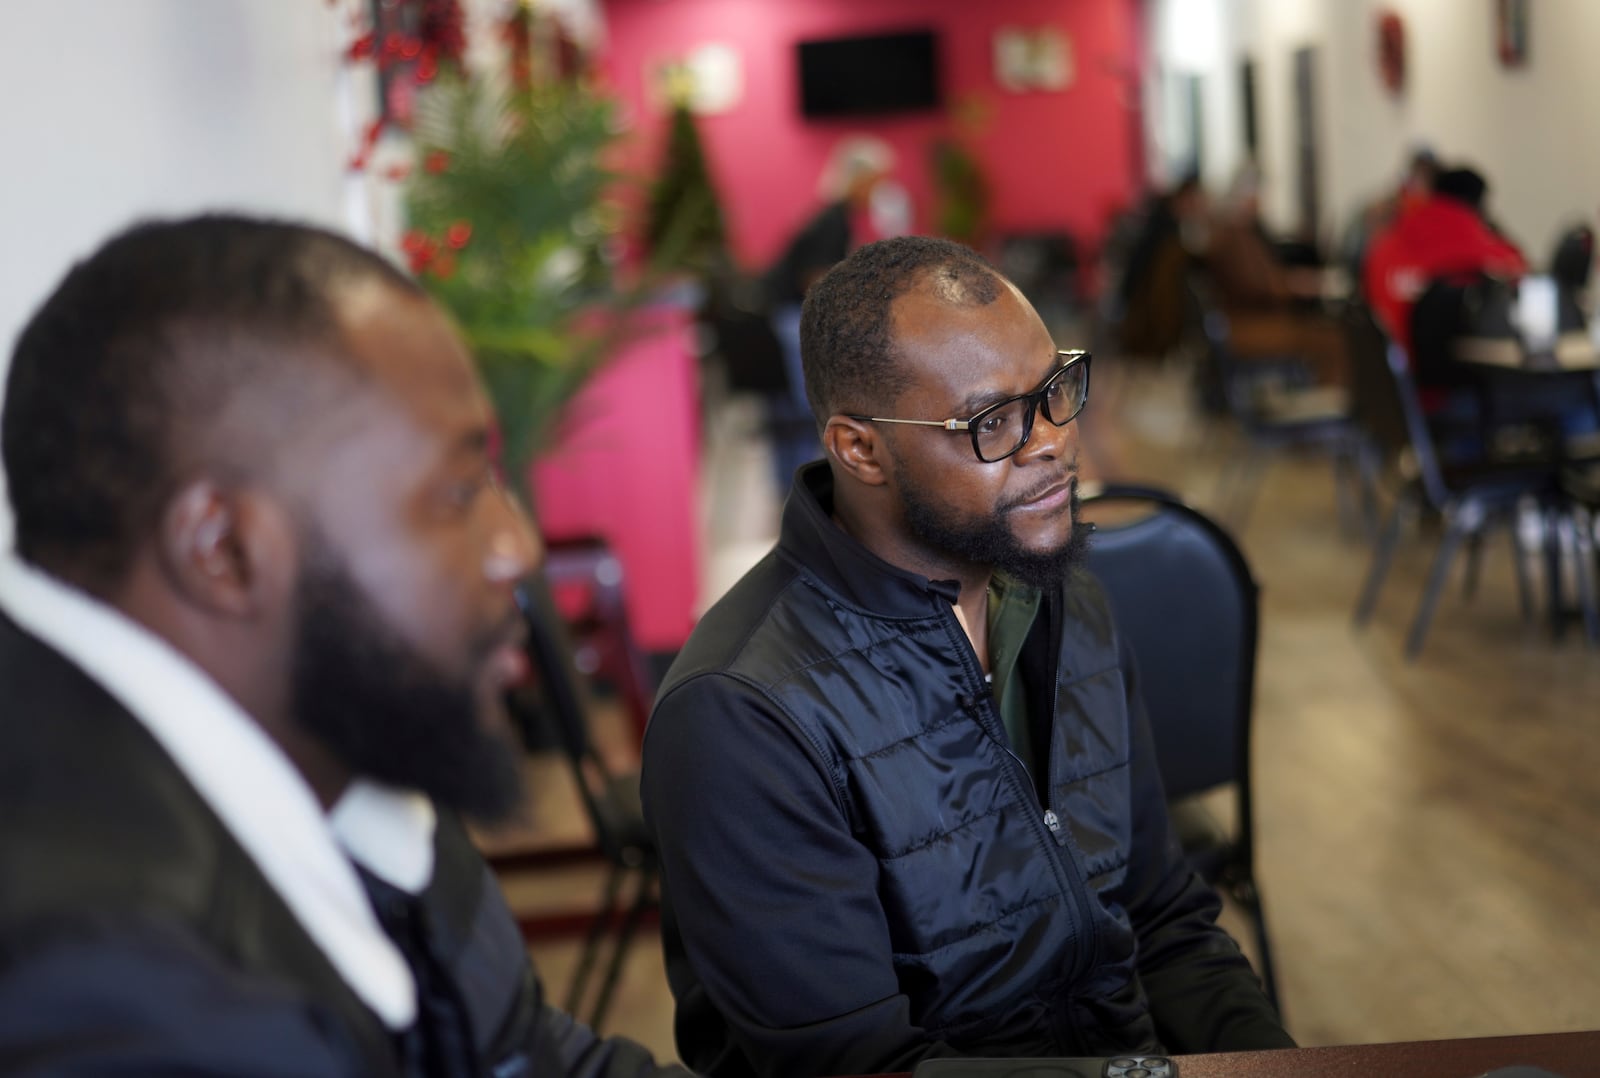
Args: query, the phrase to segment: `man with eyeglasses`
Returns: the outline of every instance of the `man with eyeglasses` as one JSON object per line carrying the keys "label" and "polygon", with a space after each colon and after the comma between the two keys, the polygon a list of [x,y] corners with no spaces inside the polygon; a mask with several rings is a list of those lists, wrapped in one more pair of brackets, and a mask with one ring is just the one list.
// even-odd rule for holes
{"label": "man with eyeglasses", "polygon": [[705,1075],[835,1075],[906,1071],[932,1056],[1056,1056],[1255,1049],[1292,1044],[1236,944],[1214,923],[1220,901],[1186,867],[1167,816],[1133,668],[1099,591],[1079,564],[1086,529],[1076,525],[1078,416],[1088,397],[1090,356],[1059,350],[1022,294],[971,250],[943,240],[907,236],[861,247],[808,293],[801,326],[806,382],[827,458],[797,472],[776,548],[706,613],[667,676],[645,739],[642,795],[663,863],[664,942],[683,1060]]}

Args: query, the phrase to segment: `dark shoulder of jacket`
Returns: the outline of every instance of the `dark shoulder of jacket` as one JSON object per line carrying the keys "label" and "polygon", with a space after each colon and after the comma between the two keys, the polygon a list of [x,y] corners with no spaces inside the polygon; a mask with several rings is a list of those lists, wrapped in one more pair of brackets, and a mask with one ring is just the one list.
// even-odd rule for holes
{"label": "dark shoulder of jacket", "polygon": [[663,700],[673,688],[699,675],[722,672],[754,674],[758,680],[768,680],[767,674],[793,662],[782,629],[784,611],[796,602],[807,604],[822,601],[801,581],[799,572],[791,562],[774,551],[768,553],[702,615],[662,681],[657,700]]}
{"label": "dark shoulder of jacket", "polygon": [[384,1073],[392,1057],[386,1030],[348,986],[242,848],[143,725],[71,663],[0,615],[0,691],[7,703],[0,717],[0,872],[0,946],[29,938],[45,923],[62,932],[76,919],[100,921],[136,914],[178,924],[238,970],[298,989],[362,1046],[376,1073]]}

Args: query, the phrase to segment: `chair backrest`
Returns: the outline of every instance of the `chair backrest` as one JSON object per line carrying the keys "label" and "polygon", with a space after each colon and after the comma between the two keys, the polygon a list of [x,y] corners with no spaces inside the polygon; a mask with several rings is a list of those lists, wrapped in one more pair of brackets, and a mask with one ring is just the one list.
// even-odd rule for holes
{"label": "chair backrest", "polygon": [[1201,332],[1204,347],[1198,357],[1197,377],[1202,406],[1211,413],[1229,415],[1242,424],[1249,424],[1251,417],[1251,391],[1240,374],[1232,348],[1230,320],[1216,303],[1206,283],[1191,276],[1189,288],[1190,303]]}
{"label": "chair backrest", "polygon": [[640,740],[652,706],[656,685],[644,652],[633,636],[627,607],[623,564],[611,546],[598,536],[548,540],[543,575],[554,594],[575,647],[574,658],[579,673],[610,685],[626,705]]}
{"label": "chair backrest", "polygon": [[1594,258],[1595,238],[1594,230],[1588,224],[1578,224],[1565,229],[1561,235],[1550,260],[1550,273],[1564,291],[1580,291],[1587,287],[1591,273]]}
{"label": "chair backrest", "polygon": [[[1088,555],[1088,567],[1105,589],[1120,633],[1130,644],[1139,666],[1141,690],[1152,726],[1161,775],[1169,798],[1174,800],[1229,783],[1237,784],[1241,801],[1242,832],[1248,832],[1249,741],[1258,635],[1258,588],[1242,552],[1224,528],[1168,491],[1139,486],[1108,486],[1084,501],[1084,513],[1097,524]],[[1113,516],[1117,506],[1138,511],[1129,520]]]}
{"label": "chair backrest", "polygon": [[1350,361],[1352,408],[1357,423],[1388,462],[1397,463],[1409,453],[1425,495],[1434,506],[1441,508],[1449,497],[1432,434],[1411,375],[1409,361],[1404,349],[1390,339],[1378,325],[1370,309],[1360,304],[1351,304],[1344,313],[1344,325]]}
{"label": "chair backrest", "polygon": [[1000,241],[997,267],[1019,288],[1035,307],[1075,306],[1078,300],[1079,257],[1076,244],[1071,234],[1064,232],[1032,232],[1005,235]]}
{"label": "chair backrest", "polygon": [[1453,359],[1453,350],[1466,328],[1468,295],[1474,285],[1467,281],[1451,279],[1437,279],[1428,283],[1416,300],[1409,315],[1410,355],[1416,379],[1422,384],[1432,386],[1455,386],[1465,384],[1468,380],[1461,368]]}

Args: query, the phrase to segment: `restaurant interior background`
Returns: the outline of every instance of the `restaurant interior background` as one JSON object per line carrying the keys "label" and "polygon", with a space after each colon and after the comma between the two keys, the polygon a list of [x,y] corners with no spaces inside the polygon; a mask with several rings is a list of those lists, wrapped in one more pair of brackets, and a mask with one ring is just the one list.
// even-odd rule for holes
{"label": "restaurant interior background", "polygon": [[[1262,167],[1265,223],[1330,245],[1363,204],[1395,186],[1408,155],[1422,144],[1489,177],[1494,217],[1540,263],[1565,227],[1594,219],[1600,199],[1600,145],[1589,113],[1600,101],[1600,4],[1576,0],[946,0],[565,0],[552,4],[593,54],[629,128],[625,157],[641,169],[660,159],[667,125],[655,84],[665,64],[705,65],[717,89],[696,119],[736,257],[759,269],[815,205],[817,177],[840,136],[865,131],[892,145],[915,228],[932,230],[933,183],[922,163],[935,140],[953,137],[982,164],[995,231],[1067,231],[1090,261],[1116,214],[1197,162],[1206,187],[1221,192],[1249,157]],[[1430,668],[1405,667],[1393,632],[1352,645],[1347,610],[1365,560],[1360,544],[1338,535],[1323,465],[1292,461],[1274,480],[1245,544],[1269,590],[1259,714],[1276,709],[1282,734],[1262,730],[1257,759],[1276,770],[1262,785],[1262,869],[1279,932],[1288,1020],[1308,1044],[1600,1026],[1600,983],[1583,958],[1599,937],[1600,884],[1585,849],[1600,819],[1593,783],[1596,655],[1496,626],[1487,645],[1470,641],[1472,626],[1440,625]],[[375,113],[374,74],[347,56],[367,0],[56,0],[5,6],[8,55],[0,71],[0,144],[8,149],[0,216],[0,339],[5,357],[22,322],[73,260],[136,217],[226,207],[324,222],[398,254],[405,226],[396,182],[380,168],[351,168]],[[692,486],[676,504],[649,508],[649,469],[609,487],[576,473],[550,482],[601,515],[660,516],[656,556],[630,554],[633,579],[672,576],[665,604],[640,628],[651,651],[668,652],[722,579],[707,541],[709,505],[732,499],[716,482],[759,483],[752,470],[718,456],[716,417],[691,415],[680,431]],[[794,102],[794,42],[909,27],[932,29],[941,41],[943,109],[896,118],[804,119]],[[670,1054],[669,1004],[648,940],[631,963],[610,1023]],[[1161,439],[1121,449],[1151,480],[1191,493],[1215,478],[1193,445]],[[1185,422],[1183,393],[1158,377],[1122,397],[1132,429]],[[1501,822],[1498,783],[1519,806],[1537,789],[1557,807],[1527,813],[1506,829],[1516,853],[1490,863],[1472,861],[1483,827]],[[1313,632],[1282,602],[1312,603],[1271,574],[1321,577],[1329,611]],[[469,58],[493,51],[498,0],[466,0]],[[1470,762],[1446,771],[1420,730],[1439,731],[1459,716]],[[1440,827],[1389,845],[1372,833],[1420,806]],[[1416,906],[1405,895],[1427,884],[1408,866],[1422,843],[1451,866]],[[998,35],[1020,32],[1035,60],[1006,75],[996,59]],[[572,958],[560,945],[537,952],[558,984]],[[1519,902],[1534,892],[1559,895],[1561,905],[1530,914]],[[1429,776],[1408,801],[1382,800],[1417,777]],[[379,149],[399,160],[406,148],[397,138]],[[1314,737],[1337,728],[1337,753]],[[8,541],[9,518],[0,499],[0,540]],[[1493,881],[1522,875],[1523,891]]]}

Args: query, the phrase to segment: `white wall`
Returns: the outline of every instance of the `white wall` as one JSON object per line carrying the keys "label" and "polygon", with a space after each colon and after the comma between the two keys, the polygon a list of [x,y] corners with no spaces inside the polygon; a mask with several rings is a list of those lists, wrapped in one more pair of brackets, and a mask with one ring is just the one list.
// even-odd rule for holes
{"label": "white wall", "polygon": [[[1188,19],[1208,10],[1228,24],[1217,33],[1224,54],[1204,73],[1208,81],[1235,86],[1241,54],[1255,57],[1262,162],[1267,180],[1263,209],[1269,221],[1282,228],[1294,223],[1292,53],[1308,43],[1319,47],[1318,112],[1324,236],[1343,226],[1361,203],[1396,181],[1411,146],[1425,141],[1447,161],[1473,164],[1491,181],[1491,210],[1536,264],[1545,261],[1561,228],[1583,217],[1593,220],[1600,197],[1600,145],[1591,115],[1600,104],[1600,6],[1593,0],[1543,0],[1531,5],[1529,62],[1524,69],[1505,69],[1494,55],[1493,3],[1464,0],[1151,0],[1151,23]],[[1408,83],[1401,96],[1391,96],[1380,84],[1376,54],[1376,20],[1381,9],[1394,9],[1405,21]],[[1206,150],[1242,147],[1242,137],[1214,137],[1208,130]],[[1207,178],[1229,175],[1237,161],[1208,161]],[[1208,124],[1240,125],[1235,106],[1207,119]],[[1171,43],[1152,40],[1167,62],[1174,62]],[[1193,63],[1191,48],[1177,62]]]}
{"label": "white wall", "polygon": [[[71,263],[135,218],[221,208],[273,213],[368,233],[362,191],[368,181],[347,178],[345,166],[358,123],[371,111],[370,77],[347,72],[340,53],[350,34],[351,0],[320,0],[50,0],[7,4],[7,50],[0,72],[0,138],[6,158],[0,201],[0,373],[8,363],[17,331]],[[0,490],[0,549],[9,545],[12,521]]]}

